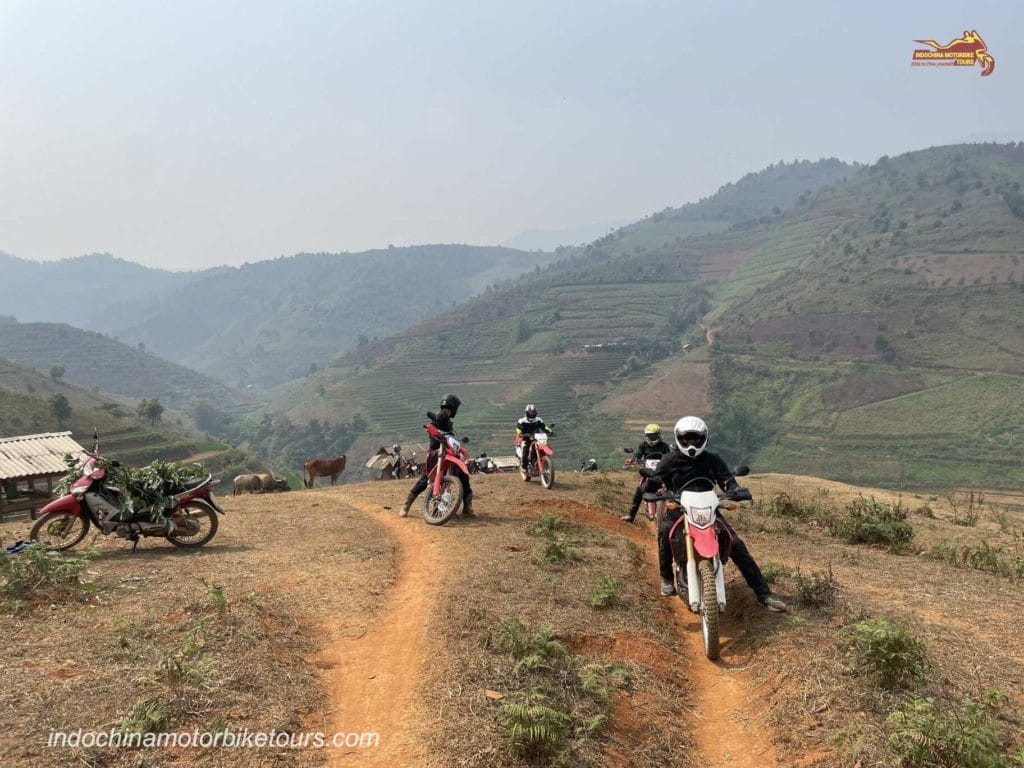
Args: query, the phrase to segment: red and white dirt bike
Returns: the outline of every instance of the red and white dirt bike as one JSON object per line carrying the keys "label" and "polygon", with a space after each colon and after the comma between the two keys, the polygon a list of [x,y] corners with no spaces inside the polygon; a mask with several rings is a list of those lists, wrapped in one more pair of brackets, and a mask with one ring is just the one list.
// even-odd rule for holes
{"label": "red and white dirt bike", "polygon": [[423,425],[429,436],[436,439],[440,444],[437,453],[437,461],[427,475],[428,483],[424,505],[424,520],[430,525],[443,525],[455,515],[463,502],[463,490],[458,472],[468,473],[467,463],[470,459],[469,453],[462,445],[469,438],[460,438],[455,434],[443,432],[431,423]]}
{"label": "red and white dirt bike", "polygon": [[[553,423],[548,431],[536,433],[527,440],[522,440],[523,436],[517,437],[517,456],[520,460],[520,472],[523,480],[527,482],[534,476],[539,476],[543,487],[547,489],[551,488],[554,482],[555,472],[553,461],[553,450],[549,443],[549,439],[554,436]],[[523,467],[521,461],[521,450],[528,450],[527,468]],[[523,444],[528,444],[524,449]]]}
{"label": "red and white dirt bike", "polygon": [[122,489],[111,483],[107,475],[107,467],[118,467],[118,462],[106,460],[95,450],[87,453],[81,476],[72,483],[68,493],[45,506],[30,533],[30,539],[41,543],[48,548],[61,551],[69,549],[83,540],[93,525],[104,535],[115,534],[137,544],[140,537],[163,537],[177,547],[192,548],[201,547],[213,538],[218,528],[217,513],[225,514],[214,499],[212,491],[212,476],[190,480],[179,486],[162,489],[169,500],[163,519],[153,520],[148,513],[125,516],[123,510],[136,504],[144,508],[147,499],[132,499],[130,504],[122,504]]}
{"label": "red and white dirt bike", "polygon": [[[683,512],[669,532],[669,541],[673,557],[673,571],[677,594],[690,610],[700,616],[705,653],[708,659],[718,659],[720,650],[719,618],[726,605],[724,566],[730,555],[732,538],[727,527],[720,522],[717,511],[735,509],[736,505],[722,502],[751,501],[749,490],[740,488],[720,496],[713,490],[715,482],[706,478],[695,478],[675,497],[664,490],[644,495],[645,501],[664,501],[669,509],[682,508]],[[749,467],[742,466],[733,471],[736,476],[749,475]],[[645,468],[640,472],[649,478],[654,472]]]}
{"label": "red and white dirt bike", "polygon": [[[632,456],[625,460],[624,467],[631,469],[645,468],[653,471],[658,465],[662,457],[660,453],[646,455],[642,461]],[[651,501],[646,499],[643,501],[645,516],[655,522],[656,530],[660,526],[665,507],[665,501]],[[653,492],[659,486],[661,482],[640,474],[639,484],[642,493]],[[628,454],[632,454],[634,449],[624,446],[623,451]]]}

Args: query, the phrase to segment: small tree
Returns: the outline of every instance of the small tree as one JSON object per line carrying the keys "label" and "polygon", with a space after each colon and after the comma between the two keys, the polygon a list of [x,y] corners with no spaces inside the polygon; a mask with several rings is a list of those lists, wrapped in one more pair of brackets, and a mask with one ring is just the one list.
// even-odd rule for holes
{"label": "small tree", "polygon": [[57,421],[59,426],[63,428],[65,421],[70,418],[72,411],[71,407],[66,397],[62,394],[56,394],[49,401],[52,412]]}
{"label": "small tree", "polygon": [[49,374],[54,381],[58,381],[65,375],[66,371],[64,367],[58,365],[51,368]]}
{"label": "small tree", "polygon": [[139,416],[147,421],[152,425],[154,425],[160,422],[164,408],[157,398],[151,400],[145,399],[140,402],[137,408],[137,412]]}

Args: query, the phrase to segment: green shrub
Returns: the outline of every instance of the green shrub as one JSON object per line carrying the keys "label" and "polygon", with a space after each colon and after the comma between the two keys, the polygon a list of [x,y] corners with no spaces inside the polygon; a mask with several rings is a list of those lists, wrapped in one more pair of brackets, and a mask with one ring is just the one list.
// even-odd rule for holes
{"label": "green shrub", "polygon": [[599,575],[598,584],[591,594],[588,601],[591,607],[599,609],[603,609],[612,607],[618,603],[618,593],[624,588],[625,584],[621,579],[613,577],[603,573]]}
{"label": "green shrub", "polygon": [[762,574],[766,582],[770,584],[776,584],[783,572],[783,568],[780,564],[772,562],[766,562],[761,567]]}
{"label": "green shrub", "polygon": [[938,711],[933,699],[912,696],[887,718],[887,723],[890,729],[889,740],[905,766],[916,768],[1005,768],[1008,763],[990,717],[984,708],[969,698],[964,700],[956,712],[949,714]]}
{"label": "green shrub", "polygon": [[155,698],[147,698],[136,702],[128,711],[122,721],[122,731],[128,733],[156,733],[163,732],[169,724],[167,712],[162,702]]}
{"label": "green shrub", "polygon": [[830,563],[825,572],[813,572],[807,575],[802,574],[798,569],[792,576],[797,604],[803,607],[819,609],[831,607],[836,603],[838,596],[838,584]]}
{"label": "green shrub", "polygon": [[609,705],[614,691],[629,688],[632,683],[632,678],[628,670],[618,662],[611,663],[594,663],[587,665],[580,671],[579,675],[581,686],[584,692],[593,696],[604,705]]}
{"label": "green shrub", "polygon": [[93,584],[82,580],[83,572],[89,561],[89,557],[81,554],[72,555],[49,550],[41,544],[33,543],[17,554],[0,557],[0,596],[20,604],[34,596],[79,595],[94,588]]}
{"label": "green shrub", "polygon": [[861,543],[885,545],[894,551],[902,551],[914,537],[914,529],[907,520],[907,511],[900,505],[892,505],[860,497],[850,503],[844,512],[833,517],[828,523],[830,533],[848,543],[855,544]]}
{"label": "green shrub", "polygon": [[511,695],[500,704],[497,715],[498,722],[505,740],[513,753],[520,757],[531,759],[547,757],[557,753],[567,746],[567,737],[572,721],[571,715],[543,692],[531,690]]}
{"label": "green shrub", "polygon": [[905,627],[895,625],[884,619],[862,621],[844,629],[844,633],[852,640],[860,665],[874,674],[880,686],[889,690],[910,685],[923,679],[925,671],[925,644],[913,637]]}

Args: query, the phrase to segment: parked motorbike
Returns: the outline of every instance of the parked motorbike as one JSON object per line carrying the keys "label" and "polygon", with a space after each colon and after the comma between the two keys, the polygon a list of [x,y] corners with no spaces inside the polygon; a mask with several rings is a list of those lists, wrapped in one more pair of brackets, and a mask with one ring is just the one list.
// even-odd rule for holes
{"label": "parked motorbike", "polygon": [[[554,436],[553,423],[549,431],[536,433],[529,440],[521,440],[517,448],[517,456],[520,460],[520,472],[524,481],[528,482],[534,476],[539,476],[543,487],[547,489],[551,488],[554,482],[555,470],[552,457],[554,452],[549,443],[549,439]],[[528,450],[528,458],[527,467],[522,467],[521,450]],[[524,449],[523,444],[528,444]]]}
{"label": "parked motorbike", "polygon": [[395,458],[395,462],[392,474],[395,479],[409,478],[418,476],[422,470],[416,458],[417,454],[413,451],[408,458],[403,454],[401,445],[396,444],[392,446],[392,452]]}
{"label": "parked motorbike", "polygon": [[[49,549],[63,551],[73,547],[83,540],[93,525],[104,535],[113,534],[131,541],[136,547],[140,537],[163,537],[179,548],[200,548],[213,538],[218,528],[217,513],[225,514],[214,498],[212,475],[188,481],[179,486],[163,488],[167,501],[161,517],[154,519],[148,509],[157,498],[125,498],[124,491],[109,479],[107,470],[119,467],[119,462],[106,459],[95,449],[87,453],[81,476],[71,484],[68,493],[46,505],[30,532],[30,539],[41,543]],[[134,512],[135,507],[146,511]]]}
{"label": "parked motorbike", "polygon": [[[424,502],[424,520],[430,525],[442,525],[450,520],[457,512],[463,502],[463,491],[458,472],[469,473],[467,463],[470,459],[469,453],[462,445],[470,441],[467,437],[460,438],[456,434],[442,432],[432,422],[424,425],[430,437],[440,442],[436,463],[427,476],[429,481]],[[428,417],[434,420],[434,414],[428,411]]]}
{"label": "parked motorbike", "polygon": [[[625,460],[624,467],[629,469],[640,468],[646,468],[653,471],[658,465],[662,457],[660,453],[648,454],[643,460],[631,456]],[[649,501],[644,499],[644,512],[648,519],[655,522],[656,528],[660,526],[666,504],[661,501]],[[641,474],[639,478],[639,485],[643,493],[652,492],[657,488],[661,486],[661,482],[655,478],[649,478]],[[628,454],[634,454],[633,448],[623,447],[623,451]]]}
{"label": "parked motorbike", "polygon": [[[714,482],[707,478],[694,478],[676,497],[664,490],[644,494],[644,501],[664,502],[671,509],[683,508],[683,513],[672,527],[668,535],[673,557],[673,569],[677,594],[693,613],[699,613],[705,653],[708,659],[717,659],[720,651],[719,618],[726,605],[724,566],[730,555],[732,537],[718,517],[718,509],[733,510],[737,505],[724,503],[752,500],[749,490],[740,487],[719,496],[714,490]],[[736,476],[749,475],[749,467],[742,466],[733,471]],[[653,476],[653,471],[643,467],[639,472],[647,477]]]}
{"label": "parked motorbike", "polygon": [[485,453],[481,453],[478,458],[467,460],[467,467],[470,474],[475,474],[479,473],[484,474],[500,473],[502,471],[494,461]]}

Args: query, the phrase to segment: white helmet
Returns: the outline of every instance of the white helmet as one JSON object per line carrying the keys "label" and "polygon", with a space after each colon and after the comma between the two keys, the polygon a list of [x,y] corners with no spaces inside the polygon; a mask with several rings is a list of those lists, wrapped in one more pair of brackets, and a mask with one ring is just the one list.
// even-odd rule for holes
{"label": "white helmet", "polygon": [[694,458],[701,454],[707,446],[708,438],[708,428],[704,421],[698,417],[686,416],[676,422],[674,429],[676,443],[683,455],[689,458]]}

